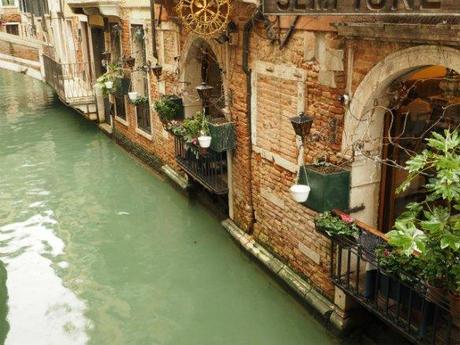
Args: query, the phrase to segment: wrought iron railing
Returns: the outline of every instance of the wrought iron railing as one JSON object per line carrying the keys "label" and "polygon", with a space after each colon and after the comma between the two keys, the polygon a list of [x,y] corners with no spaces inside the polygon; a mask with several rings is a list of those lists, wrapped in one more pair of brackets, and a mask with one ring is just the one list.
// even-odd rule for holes
{"label": "wrought iron railing", "polygon": [[181,168],[192,178],[214,194],[224,194],[228,193],[227,173],[227,159],[226,152],[216,152],[210,149],[203,150],[197,146],[191,144],[187,144],[182,137],[175,137],[175,152],[176,160]]}
{"label": "wrought iron railing", "polygon": [[63,101],[73,104],[82,103],[87,103],[90,101],[94,101],[94,92],[92,87],[90,71],[90,67],[88,63],[60,63],[45,55],[43,55],[43,59],[45,72],[45,80],[56,92]]}
{"label": "wrought iron railing", "polygon": [[460,329],[454,327],[452,317],[449,310],[449,303],[444,293],[430,287],[417,277],[410,277],[406,275],[404,279],[386,271],[380,267],[375,254],[375,249],[386,242],[383,235],[359,222],[356,222],[361,232],[358,241],[351,238],[331,238],[330,267],[331,277],[334,284],[351,296],[360,304],[389,324],[411,341],[417,344],[441,344],[445,345],[456,344],[460,336]]}

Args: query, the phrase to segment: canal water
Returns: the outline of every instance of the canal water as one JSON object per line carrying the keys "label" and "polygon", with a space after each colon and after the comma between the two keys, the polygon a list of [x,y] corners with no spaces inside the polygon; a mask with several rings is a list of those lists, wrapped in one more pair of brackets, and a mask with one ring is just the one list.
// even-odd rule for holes
{"label": "canal water", "polygon": [[334,337],[255,263],[246,256],[228,236],[216,217],[200,204],[188,198],[136,161],[80,115],[61,105],[47,86],[22,75],[0,70],[0,259],[6,264],[7,320],[0,320],[0,343],[15,345],[65,345],[69,344],[122,345],[184,344],[263,345],[337,344],[341,341]]}

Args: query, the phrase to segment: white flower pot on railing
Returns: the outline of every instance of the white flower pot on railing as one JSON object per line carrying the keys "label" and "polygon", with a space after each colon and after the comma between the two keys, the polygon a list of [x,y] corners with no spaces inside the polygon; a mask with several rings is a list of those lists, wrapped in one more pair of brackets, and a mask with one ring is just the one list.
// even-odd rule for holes
{"label": "white flower pot on railing", "polygon": [[211,144],[211,141],[212,137],[210,136],[199,136],[198,139],[199,144],[201,148],[209,148]]}
{"label": "white flower pot on railing", "polygon": [[311,188],[311,187],[307,185],[296,184],[290,187],[290,192],[292,197],[296,202],[301,203],[307,201]]}
{"label": "white flower pot on railing", "polygon": [[128,96],[130,100],[131,101],[135,101],[138,97],[138,92],[128,92]]}
{"label": "white flower pot on railing", "polygon": [[112,89],[113,87],[113,81],[106,81],[105,84],[106,89]]}

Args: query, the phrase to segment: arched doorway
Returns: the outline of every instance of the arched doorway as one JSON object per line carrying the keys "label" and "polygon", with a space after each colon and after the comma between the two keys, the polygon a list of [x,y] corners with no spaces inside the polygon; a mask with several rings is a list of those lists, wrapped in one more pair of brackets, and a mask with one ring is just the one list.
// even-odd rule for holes
{"label": "arched doorway", "polygon": [[181,65],[184,66],[181,80],[183,85],[182,93],[186,117],[190,117],[202,110],[202,103],[195,88],[203,82],[213,87],[211,96],[208,101],[209,107],[208,111],[211,117],[222,117],[225,106],[225,95],[221,68],[217,57],[211,45],[206,41],[200,38],[196,38],[192,40],[187,52],[185,59]]}
{"label": "arched doorway", "polygon": [[455,71],[450,70],[443,66],[432,66],[416,70],[394,81],[387,90],[390,98],[389,111],[385,112],[383,133],[382,158],[382,166],[378,228],[384,232],[390,231],[397,217],[404,211],[406,206],[412,202],[423,202],[426,192],[424,187],[428,182],[428,177],[420,176],[413,180],[408,189],[401,193],[397,193],[397,189],[407,177],[406,162],[414,155],[422,152],[426,147],[426,139],[434,132],[442,133],[446,128],[456,128],[460,123],[460,117],[457,113],[460,109],[460,99],[458,91],[450,90],[452,86],[457,89],[459,85],[455,85],[459,79]]}
{"label": "arched doorway", "polygon": [[[354,216],[361,220],[386,232],[393,224],[394,220],[408,202],[415,201],[421,196],[423,181],[415,183],[409,194],[397,196],[394,190],[404,177],[404,172],[399,166],[404,165],[409,153],[423,149],[423,139],[433,130],[440,130],[430,126],[441,117],[452,116],[441,111],[449,104],[460,103],[459,99],[445,95],[440,84],[449,75],[460,70],[460,52],[454,48],[434,46],[419,46],[394,53],[375,66],[358,86],[346,115],[342,148],[342,154],[353,157],[352,170],[352,186],[350,198],[351,207],[364,204],[365,209]],[[455,116],[453,121],[459,122],[459,116]]]}
{"label": "arched doorway", "polygon": [[[185,46],[186,53],[181,62],[181,83],[182,87],[181,92],[186,118],[192,118],[199,112],[204,111],[209,122],[210,133],[213,127],[223,123],[229,123],[226,99],[226,93],[224,87],[224,74],[222,68],[222,58],[225,54],[212,43],[198,37],[192,37]],[[226,218],[233,215],[232,208],[232,157],[231,150],[226,148],[216,149],[212,146],[208,149],[195,154],[195,158],[189,159],[185,156],[179,154],[179,165],[187,172],[188,176],[209,191],[214,205],[218,205],[220,211],[224,210]],[[204,106],[196,88],[203,83],[212,87],[211,93]]]}

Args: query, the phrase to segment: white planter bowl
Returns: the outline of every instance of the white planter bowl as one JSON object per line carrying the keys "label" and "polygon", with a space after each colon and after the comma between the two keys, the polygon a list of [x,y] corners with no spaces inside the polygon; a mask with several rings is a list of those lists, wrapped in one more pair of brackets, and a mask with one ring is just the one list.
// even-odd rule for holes
{"label": "white planter bowl", "polygon": [[135,101],[138,97],[138,92],[128,92],[128,96],[131,101]]}
{"label": "white planter bowl", "polygon": [[211,144],[211,141],[212,137],[210,136],[199,136],[198,139],[199,144],[201,148],[209,148]]}
{"label": "white planter bowl", "polygon": [[301,185],[297,184],[290,187],[290,192],[292,197],[296,202],[301,203],[305,202],[308,198],[311,189],[310,186],[306,185]]}
{"label": "white planter bowl", "polygon": [[105,87],[108,89],[112,89],[113,85],[113,82],[112,81],[109,81],[105,82]]}

